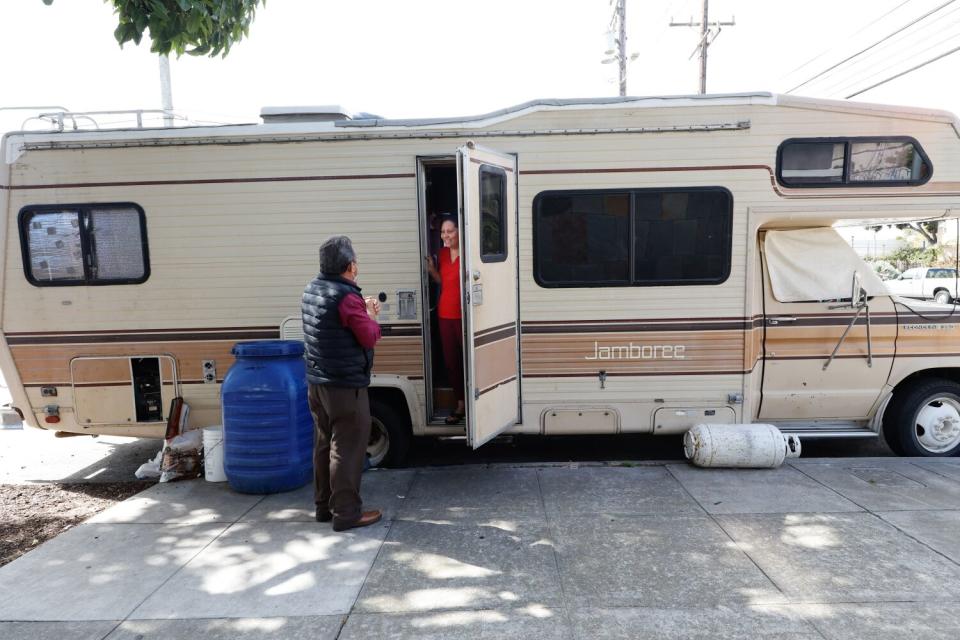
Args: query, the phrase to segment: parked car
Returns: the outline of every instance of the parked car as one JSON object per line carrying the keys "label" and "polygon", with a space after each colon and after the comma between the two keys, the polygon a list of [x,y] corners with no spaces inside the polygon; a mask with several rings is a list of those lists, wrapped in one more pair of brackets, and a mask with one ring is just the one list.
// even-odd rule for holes
{"label": "parked car", "polygon": [[951,268],[918,267],[906,270],[897,279],[884,281],[891,293],[906,297],[925,299],[933,299],[936,303],[949,304],[957,297],[957,269]]}

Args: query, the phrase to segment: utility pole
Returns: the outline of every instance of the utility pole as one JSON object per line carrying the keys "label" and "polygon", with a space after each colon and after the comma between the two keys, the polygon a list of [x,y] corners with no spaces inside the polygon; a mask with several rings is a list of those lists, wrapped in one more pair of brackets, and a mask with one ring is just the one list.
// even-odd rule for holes
{"label": "utility pole", "polygon": [[619,69],[619,95],[622,97],[627,95],[627,63],[633,61],[639,56],[636,52],[628,57],[626,50],[626,0],[610,0],[610,4],[615,4],[614,12],[611,18],[610,25],[607,35],[610,40],[606,54],[610,56],[601,62],[605,64],[617,61]]}
{"label": "utility pole", "polygon": [[[699,88],[699,94],[706,94],[707,62],[707,50],[722,30],[722,26],[735,26],[735,17],[728,21],[716,21],[710,24],[709,17],[708,0],[703,0],[702,9],[702,18],[700,22],[693,22],[692,17],[689,22],[681,23],[675,22],[671,19],[669,26],[674,27],[682,26],[687,27],[700,27],[700,41],[697,47],[691,55],[691,57],[699,51],[700,63]],[[716,32],[711,28],[716,27]]]}
{"label": "utility pole", "polygon": [[617,0],[617,8],[616,12],[619,21],[618,46],[619,72],[619,95],[622,97],[626,96],[627,83],[626,66],[626,28],[625,26],[626,0]]}
{"label": "utility pole", "polygon": [[161,89],[162,108],[164,112],[163,118],[165,127],[173,127],[173,106],[169,60],[168,56],[160,54],[159,59],[160,85]]}

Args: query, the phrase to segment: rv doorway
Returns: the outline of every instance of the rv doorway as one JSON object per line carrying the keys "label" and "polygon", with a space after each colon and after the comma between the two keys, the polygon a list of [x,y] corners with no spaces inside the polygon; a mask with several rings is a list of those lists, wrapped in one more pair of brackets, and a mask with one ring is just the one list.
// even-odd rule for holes
{"label": "rv doorway", "polygon": [[[443,242],[441,238],[441,229],[444,219],[453,219],[459,226],[458,213],[457,168],[455,156],[420,159],[419,167],[421,191],[420,196],[421,254],[439,267]],[[423,269],[423,282],[424,316],[423,321],[425,377],[428,409],[427,424],[435,426],[448,426],[446,421],[457,406],[457,400],[452,379],[445,364],[438,312],[440,285]]]}

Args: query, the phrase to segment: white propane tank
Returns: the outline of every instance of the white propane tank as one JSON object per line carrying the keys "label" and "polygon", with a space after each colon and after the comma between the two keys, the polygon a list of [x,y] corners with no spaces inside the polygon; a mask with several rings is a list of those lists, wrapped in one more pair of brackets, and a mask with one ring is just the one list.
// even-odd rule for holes
{"label": "white propane tank", "polygon": [[801,450],[800,439],[794,435],[784,435],[775,426],[768,424],[697,424],[683,436],[685,457],[698,467],[775,468],[782,464],[785,458],[799,457]]}

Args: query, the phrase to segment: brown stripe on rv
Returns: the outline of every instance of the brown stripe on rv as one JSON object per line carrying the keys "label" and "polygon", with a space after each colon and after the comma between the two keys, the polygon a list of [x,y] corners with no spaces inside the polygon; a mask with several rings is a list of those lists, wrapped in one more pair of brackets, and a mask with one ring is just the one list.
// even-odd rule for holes
{"label": "brown stripe on rv", "polygon": [[493,385],[483,389],[479,390],[478,396],[482,396],[489,392],[494,390],[498,388],[504,384],[507,384],[517,379],[516,375],[511,377],[503,380]]}
{"label": "brown stripe on rv", "polygon": [[599,370],[626,375],[657,375],[711,372],[715,373],[742,372],[753,367],[745,363],[745,331],[741,328],[710,331],[688,331],[660,328],[655,331],[613,333],[601,331],[574,333],[535,333],[523,332],[521,353],[524,375],[553,374],[596,375]]}
{"label": "brown stripe on rv", "polygon": [[336,175],[288,176],[264,177],[163,180],[129,181],[45,184],[41,185],[18,185],[10,186],[9,190],[27,190],[83,188],[146,186],[196,185],[217,184],[283,182],[350,180],[403,179],[416,177],[415,173],[392,173],[388,174],[358,174]]}
{"label": "brown stripe on rv", "polygon": [[612,319],[592,320],[588,319],[574,320],[527,321],[522,324],[525,326],[556,325],[566,325],[573,324],[594,323],[615,324],[645,322],[696,322],[719,321],[747,321],[751,320],[762,319],[764,315],[758,314],[748,318],[742,316],[704,317],[685,317],[634,319]]}
{"label": "brown stripe on rv", "polygon": [[201,334],[181,333],[162,333],[158,334],[146,333],[132,334],[78,335],[45,336],[35,337],[8,337],[7,342],[12,345],[76,344],[123,343],[200,341],[209,340],[226,340],[230,341],[268,339],[277,339],[280,335],[276,329],[269,333],[265,332],[261,333],[252,332],[248,333],[214,332]]}
{"label": "brown stripe on rv", "polygon": [[582,324],[558,326],[541,325],[537,326],[528,326],[524,323],[522,330],[524,334],[554,334],[577,333],[646,332],[669,331],[681,331],[685,332],[745,330],[752,328],[752,322],[736,321],[738,322],[690,323],[646,323],[611,325],[605,324]]}
{"label": "brown stripe on rv", "polygon": [[[71,380],[70,362],[73,358],[87,356],[112,357],[170,355],[177,361],[178,375],[185,379],[192,379],[201,372],[203,360],[216,360],[218,373],[224,374],[235,361],[230,351],[235,341],[230,340],[194,341],[164,342],[154,353],[144,352],[144,346],[137,343],[123,342],[88,344],[82,346],[47,344],[11,345],[10,350],[23,383],[28,386],[49,385],[63,386],[51,381]],[[376,346],[373,373],[413,377],[423,377],[423,350],[422,339],[418,336],[385,336]],[[104,376],[100,380],[117,379]]]}
{"label": "brown stripe on rv", "polygon": [[516,327],[516,321],[506,323],[488,328],[475,332],[475,338],[510,327]]}
{"label": "brown stripe on rv", "polygon": [[[696,371],[698,370],[684,371],[663,371],[636,373],[613,372],[607,371],[606,373],[607,377],[640,377],[663,376],[689,376],[712,375],[740,375],[746,372],[738,369],[739,370],[720,370],[714,371],[710,370]],[[546,374],[540,373],[528,373],[524,371],[522,378],[597,378],[599,371],[595,370],[593,371],[570,373],[550,373]]]}
{"label": "brown stripe on rv", "polygon": [[474,358],[474,368],[476,377],[474,385],[479,388],[486,388],[498,384],[503,380],[512,376],[517,377],[517,360],[516,343],[512,340],[502,340],[476,348]]}
{"label": "brown stripe on rv", "polygon": [[489,333],[474,339],[474,346],[477,347],[483,346],[491,343],[516,337],[516,330],[515,326],[511,326],[494,333]]}
{"label": "brown stripe on rv", "polygon": [[756,165],[746,164],[748,165],[718,165],[655,167],[629,167],[595,168],[553,169],[531,170],[521,170],[519,175],[547,175],[613,173],[677,172],[698,171],[762,170],[766,170],[772,174],[770,167],[762,164]]}
{"label": "brown stripe on rv", "polygon": [[265,332],[270,331],[277,333],[278,329],[276,325],[263,326],[225,327],[180,328],[129,329],[94,330],[74,331],[47,331],[5,332],[5,336],[35,336],[58,335],[93,335],[127,333],[131,334],[144,333],[161,333],[165,332],[186,333],[242,331],[246,332],[259,331]]}
{"label": "brown stripe on rv", "polygon": [[[90,331],[86,332],[28,332],[6,333],[5,335],[10,345],[43,344],[88,344],[118,342],[147,342],[170,341],[279,339],[279,330],[276,326],[264,327],[209,329],[177,329]],[[422,330],[419,325],[401,324],[394,325],[384,324],[380,327],[383,336],[419,336]]]}

